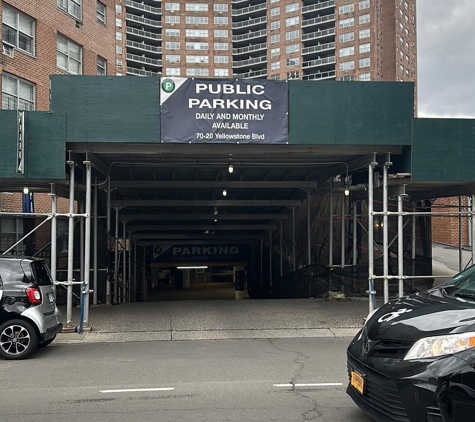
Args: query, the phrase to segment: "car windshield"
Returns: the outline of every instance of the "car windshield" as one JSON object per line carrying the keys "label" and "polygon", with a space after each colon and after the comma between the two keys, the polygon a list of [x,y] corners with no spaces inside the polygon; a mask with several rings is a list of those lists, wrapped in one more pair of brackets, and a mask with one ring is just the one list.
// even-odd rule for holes
{"label": "car windshield", "polygon": [[466,299],[471,299],[475,301],[475,265],[470,267],[462,272],[458,274],[452,279],[448,282],[442,285],[441,288],[445,294],[449,296],[458,297]]}

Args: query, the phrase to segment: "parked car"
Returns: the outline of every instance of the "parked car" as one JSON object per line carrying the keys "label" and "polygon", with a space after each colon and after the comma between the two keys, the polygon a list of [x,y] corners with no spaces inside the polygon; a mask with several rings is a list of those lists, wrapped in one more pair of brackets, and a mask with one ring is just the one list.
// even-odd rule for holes
{"label": "parked car", "polygon": [[18,256],[0,256],[0,357],[11,360],[18,359],[23,359],[30,355],[38,346],[47,346],[53,341],[58,333],[62,331],[62,316],[56,305],[55,300],[52,281],[48,267],[44,260],[40,259]]}
{"label": "parked car", "polygon": [[365,411],[377,421],[386,422],[464,422],[474,419],[475,410],[475,265],[453,277],[451,281],[439,287],[389,302],[369,315],[364,326],[348,347],[347,358],[349,381],[347,392],[359,407]]}

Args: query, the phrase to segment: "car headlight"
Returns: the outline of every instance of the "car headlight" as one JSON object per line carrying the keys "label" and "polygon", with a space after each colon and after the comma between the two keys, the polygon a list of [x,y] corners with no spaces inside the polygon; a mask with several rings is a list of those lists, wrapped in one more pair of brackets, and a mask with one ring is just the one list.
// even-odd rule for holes
{"label": "car headlight", "polygon": [[422,338],[417,341],[409,351],[404,358],[404,360],[408,360],[428,358],[439,357],[439,356],[450,355],[464,351],[471,348],[475,347],[475,333],[473,332],[460,334]]}

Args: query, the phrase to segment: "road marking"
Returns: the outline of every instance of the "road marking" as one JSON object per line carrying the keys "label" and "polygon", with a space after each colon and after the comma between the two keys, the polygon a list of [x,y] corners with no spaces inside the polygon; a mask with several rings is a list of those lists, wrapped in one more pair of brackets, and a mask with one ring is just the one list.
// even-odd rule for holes
{"label": "road marking", "polygon": [[117,393],[136,392],[144,392],[163,391],[168,391],[175,390],[175,388],[145,388],[141,389],[127,389],[107,390],[100,390],[101,393]]}
{"label": "road marking", "polygon": [[341,386],[344,384],[340,383],[308,383],[302,384],[304,383],[298,384],[293,384],[287,383],[289,384],[275,384],[272,386],[277,387],[324,387],[337,386]]}

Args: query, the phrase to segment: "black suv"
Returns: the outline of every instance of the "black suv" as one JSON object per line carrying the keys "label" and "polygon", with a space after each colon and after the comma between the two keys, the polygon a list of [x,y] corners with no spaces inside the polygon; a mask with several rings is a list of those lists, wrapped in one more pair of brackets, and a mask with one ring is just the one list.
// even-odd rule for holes
{"label": "black suv", "polygon": [[51,343],[62,329],[62,316],[56,305],[55,300],[52,281],[49,270],[45,261],[41,259],[19,256],[0,256],[0,357],[7,359],[14,360],[26,358],[39,346],[46,346]]}

